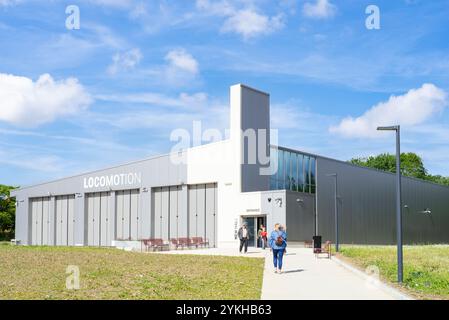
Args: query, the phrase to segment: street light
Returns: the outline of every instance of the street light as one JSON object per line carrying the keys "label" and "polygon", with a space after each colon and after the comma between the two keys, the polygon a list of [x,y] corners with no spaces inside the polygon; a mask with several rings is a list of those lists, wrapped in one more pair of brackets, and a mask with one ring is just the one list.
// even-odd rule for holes
{"label": "street light", "polygon": [[325,176],[334,177],[335,177],[334,189],[335,193],[334,196],[334,205],[335,223],[335,238],[336,252],[339,252],[339,232],[338,213],[337,193],[337,173],[332,173],[334,174],[328,174]]}
{"label": "street light", "polygon": [[397,253],[398,282],[401,283],[403,282],[403,263],[402,240],[402,221],[401,188],[401,181],[400,158],[400,126],[399,125],[395,126],[383,127],[378,127],[377,130],[382,131],[396,131],[396,213]]}

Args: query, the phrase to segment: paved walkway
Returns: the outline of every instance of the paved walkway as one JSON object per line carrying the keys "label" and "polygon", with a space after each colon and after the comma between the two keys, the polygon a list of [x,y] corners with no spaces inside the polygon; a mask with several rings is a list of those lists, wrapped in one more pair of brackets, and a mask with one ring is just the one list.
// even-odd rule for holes
{"label": "paved walkway", "polygon": [[287,254],[284,258],[284,269],[282,274],[275,274],[270,249],[264,250],[248,247],[248,254],[240,254],[236,248],[220,248],[185,250],[174,250],[162,252],[160,254],[183,254],[216,255],[252,257],[265,257],[265,263],[261,299],[286,300],[380,300],[405,299],[409,298],[397,290],[380,282],[368,277],[363,273],[334,258],[329,260],[323,256],[317,259],[310,248],[294,248],[290,247]]}
{"label": "paved walkway", "polygon": [[344,300],[348,299],[353,300],[388,300],[406,298],[397,291],[382,284],[376,285],[374,281],[359,273],[351,271],[333,258],[329,260],[323,254],[322,258],[315,258],[312,249],[304,248],[288,248],[288,252],[284,259],[283,274],[275,274],[269,250],[266,257],[262,293],[262,299],[303,300]]}

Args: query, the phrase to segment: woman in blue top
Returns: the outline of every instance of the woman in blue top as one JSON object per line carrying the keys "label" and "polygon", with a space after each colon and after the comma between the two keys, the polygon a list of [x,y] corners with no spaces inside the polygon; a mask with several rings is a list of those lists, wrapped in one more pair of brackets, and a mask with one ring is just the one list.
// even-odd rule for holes
{"label": "woman in blue top", "polygon": [[282,273],[282,267],[283,257],[287,243],[287,235],[285,231],[280,228],[280,224],[276,222],[274,229],[271,233],[269,243],[273,253],[273,260],[275,271],[275,273]]}

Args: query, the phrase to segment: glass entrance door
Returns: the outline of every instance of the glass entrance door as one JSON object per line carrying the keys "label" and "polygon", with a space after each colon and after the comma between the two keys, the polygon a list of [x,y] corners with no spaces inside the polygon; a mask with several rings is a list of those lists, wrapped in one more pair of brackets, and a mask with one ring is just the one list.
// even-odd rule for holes
{"label": "glass entrance door", "polygon": [[[266,217],[264,216],[259,216],[261,217],[256,217],[257,225],[256,234],[256,238],[257,236],[257,235],[262,226],[264,226],[266,231]],[[262,239],[258,239],[257,237],[257,247],[262,247]]]}
{"label": "glass entrance door", "polygon": [[242,217],[242,224],[246,224],[249,232],[249,237],[248,246],[251,247],[261,247],[261,244],[259,240],[258,242],[258,231],[263,224],[266,228],[266,216],[254,216],[250,217]]}
{"label": "glass entrance door", "polygon": [[255,231],[255,222],[254,217],[243,217],[242,220],[243,220],[243,224],[246,224],[249,234],[248,246],[250,247],[254,247],[255,245],[255,240],[257,237],[257,233],[253,232]]}

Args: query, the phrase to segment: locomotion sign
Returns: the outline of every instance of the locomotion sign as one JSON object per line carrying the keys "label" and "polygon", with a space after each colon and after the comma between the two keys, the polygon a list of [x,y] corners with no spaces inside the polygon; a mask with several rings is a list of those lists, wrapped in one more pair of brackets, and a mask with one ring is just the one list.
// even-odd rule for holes
{"label": "locomotion sign", "polygon": [[120,174],[114,174],[102,176],[88,177],[84,178],[83,185],[84,189],[98,188],[103,187],[129,186],[139,184],[141,183],[141,173],[122,173]]}

